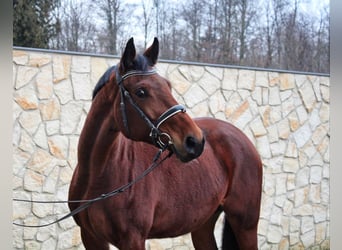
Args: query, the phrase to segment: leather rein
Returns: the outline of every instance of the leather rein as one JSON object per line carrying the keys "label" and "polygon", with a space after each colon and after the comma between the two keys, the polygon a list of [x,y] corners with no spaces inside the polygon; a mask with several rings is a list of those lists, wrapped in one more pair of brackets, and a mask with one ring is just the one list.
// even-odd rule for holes
{"label": "leather rein", "polygon": [[[122,193],[150,173],[163,162],[172,155],[172,151],[159,161],[161,154],[173,143],[171,137],[166,133],[160,131],[159,127],[167,120],[173,116],[181,112],[186,112],[184,105],[174,105],[163,113],[160,116],[154,123],[150,119],[136,103],[132,98],[129,92],[124,88],[123,83],[124,80],[132,76],[147,76],[156,74],[156,70],[154,69],[147,71],[130,71],[120,77],[117,67],[115,67],[116,77],[117,83],[120,89],[120,97],[121,95],[120,108],[122,113],[123,121],[126,130],[129,136],[129,130],[126,110],[125,99],[127,99],[151,130],[149,136],[151,137],[152,141],[159,149],[153,159],[151,165],[136,178],[130,182],[107,193],[102,194],[92,199],[84,200],[53,201],[43,201],[19,199],[14,198],[13,201],[45,204],[50,203],[83,203],[77,208],[60,218],[49,223],[38,225],[29,225],[13,222],[13,225],[32,228],[46,227],[64,220],[77,214],[84,210],[94,203]],[[161,139],[164,137],[168,140],[165,142]]]}

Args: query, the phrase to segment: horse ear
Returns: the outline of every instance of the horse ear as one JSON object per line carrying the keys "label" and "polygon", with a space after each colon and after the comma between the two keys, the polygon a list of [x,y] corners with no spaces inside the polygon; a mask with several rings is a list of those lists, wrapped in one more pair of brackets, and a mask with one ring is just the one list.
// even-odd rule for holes
{"label": "horse ear", "polygon": [[133,63],[136,56],[136,51],[133,37],[129,39],[127,43],[124,51],[120,61],[120,68],[121,72],[125,72],[134,67],[134,65]]}
{"label": "horse ear", "polygon": [[144,52],[144,56],[150,60],[151,66],[155,65],[157,61],[159,52],[159,42],[157,38],[155,37],[152,45]]}

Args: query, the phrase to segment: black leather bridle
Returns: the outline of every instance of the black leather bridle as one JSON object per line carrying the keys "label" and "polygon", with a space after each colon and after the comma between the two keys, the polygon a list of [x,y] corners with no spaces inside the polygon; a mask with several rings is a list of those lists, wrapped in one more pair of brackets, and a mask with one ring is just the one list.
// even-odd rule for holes
{"label": "black leather bridle", "polygon": [[120,105],[123,121],[124,126],[126,131],[128,135],[130,134],[127,117],[125,100],[127,99],[140,116],[149,127],[151,129],[149,135],[152,140],[153,144],[159,148],[165,150],[166,147],[173,144],[172,139],[170,135],[166,133],[161,131],[159,128],[164,122],[173,116],[177,114],[186,112],[186,108],[182,105],[178,104],[171,107],[159,116],[159,117],[154,123],[145,113],[136,103],[133,99],[130,94],[125,88],[123,83],[125,79],[134,76],[147,76],[157,74],[156,70],[152,69],[147,71],[143,71],[137,70],[129,71],[125,74],[121,76],[119,72],[118,67],[115,68],[116,76],[116,80],[118,85],[120,89],[120,99],[121,97]]}

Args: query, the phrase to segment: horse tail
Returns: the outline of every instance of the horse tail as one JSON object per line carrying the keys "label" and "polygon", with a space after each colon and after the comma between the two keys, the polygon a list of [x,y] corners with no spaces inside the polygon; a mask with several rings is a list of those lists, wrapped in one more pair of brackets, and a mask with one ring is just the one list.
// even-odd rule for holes
{"label": "horse tail", "polygon": [[224,221],[224,225],[222,235],[222,250],[228,250],[234,249],[239,250],[238,244],[231,226],[227,218],[227,216],[225,216]]}

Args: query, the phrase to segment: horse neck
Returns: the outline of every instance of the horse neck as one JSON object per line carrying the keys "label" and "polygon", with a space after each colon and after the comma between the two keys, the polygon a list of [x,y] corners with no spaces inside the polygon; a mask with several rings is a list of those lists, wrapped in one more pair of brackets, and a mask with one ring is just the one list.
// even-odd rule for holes
{"label": "horse neck", "polygon": [[100,166],[104,156],[98,159],[94,159],[91,157],[95,157],[100,154],[93,153],[97,151],[103,152],[99,155],[106,155],[107,150],[109,150],[111,144],[119,134],[115,121],[113,113],[113,109],[115,98],[118,93],[118,87],[112,82],[107,84],[102,91],[98,93],[92,104],[80,136],[78,150],[78,164],[81,166],[82,170],[88,171],[93,161],[96,161]]}

